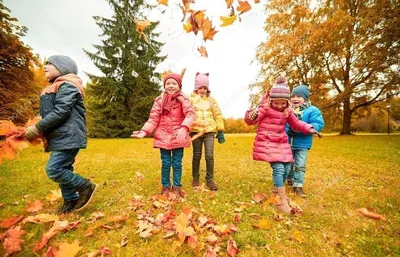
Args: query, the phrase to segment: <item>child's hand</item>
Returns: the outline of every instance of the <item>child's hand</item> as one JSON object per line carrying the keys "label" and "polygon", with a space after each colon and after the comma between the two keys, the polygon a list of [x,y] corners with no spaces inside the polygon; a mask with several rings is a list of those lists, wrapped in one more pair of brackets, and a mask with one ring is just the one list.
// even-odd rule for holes
{"label": "child's hand", "polygon": [[311,134],[316,134],[317,132],[314,128],[310,128],[309,130],[308,128],[308,134],[313,135]]}
{"label": "child's hand", "polygon": [[25,131],[23,135],[23,137],[27,139],[27,140],[31,140],[36,138],[39,137],[40,133],[40,131],[36,128],[37,127],[33,125],[33,126],[28,127]]}
{"label": "child's hand", "polygon": [[141,130],[137,131],[134,131],[130,137],[135,138],[143,138],[145,137],[147,133],[145,131]]}
{"label": "child's hand", "polygon": [[183,127],[181,127],[174,135],[174,136],[178,142],[179,144],[180,142],[180,144],[184,142],[186,138],[187,130]]}

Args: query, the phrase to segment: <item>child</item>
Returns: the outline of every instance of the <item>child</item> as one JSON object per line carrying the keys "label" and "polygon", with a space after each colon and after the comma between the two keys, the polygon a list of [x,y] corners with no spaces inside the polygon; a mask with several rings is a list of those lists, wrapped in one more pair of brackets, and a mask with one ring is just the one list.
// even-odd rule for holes
{"label": "child", "polygon": [[274,186],[273,193],[279,196],[279,200],[275,204],[277,209],[286,213],[291,213],[291,208],[288,203],[285,191],[284,183],[293,161],[293,157],[285,129],[285,124],[288,123],[297,130],[309,134],[313,134],[316,130],[310,125],[298,120],[289,106],[290,90],[286,82],[285,77],[279,76],[271,89],[263,98],[260,105],[256,111],[247,111],[245,118],[245,122],[250,125],[253,124],[258,124],[258,126],[253,151],[253,159],[262,161],[269,162],[273,170],[273,182]]}
{"label": "child", "polygon": [[199,170],[203,143],[205,149],[206,171],[206,178],[207,186],[213,191],[218,190],[218,186],[214,181],[214,137],[216,130],[218,141],[221,144],[225,142],[224,134],[223,132],[224,128],[223,117],[216,101],[213,97],[210,97],[209,82],[209,73],[203,74],[197,72],[195,79],[195,88],[190,97],[190,101],[194,107],[196,114],[196,120],[190,129],[191,133],[191,136],[195,136],[192,140],[193,148],[192,171],[192,187],[199,187],[199,176],[200,178]]}
{"label": "child", "polygon": [[193,108],[189,101],[188,97],[181,92],[182,84],[181,78],[178,74],[172,73],[165,76],[163,82],[165,92],[156,98],[150,113],[149,118],[140,131],[134,131],[131,137],[142,138],[151,134],[155,129],[153,148],[160,148],[162,164],[161,180],[162,186],[161,194],[167,195],[171,189],[170,172],[171,164],[173,168],[173,182],[172,191],[179,197],[183,196],[181,189],[182,166],[182,162],[184,147],[190,147],[189,129],[195,119],[195,113]]}
{"label": "child", "polygon": [[[288,134],[294,159],[294,162],[288,176],[288,185],[293,187],[293,192],[302,197],[307,197],[303,190],[304,180],[306,168],[306,163],[309,149],[311,148],[313,136],[311,135],[298,132],[287,124],[286,130]],[[293,89],[291,96],[291,102],[294,109],[294,114],[301,120],[309,124],[313,125],[316,131],[320,131],[324,126],[324,121],[321,113],[319,109],[311,104],[309,100],[310,91],[308,87],[304,85],[299,85]]]}
{"label": "child", "polygon": [[85,107],[83,99],[85,95],[84,92],[81,79],[77,76],[77,66],[74,60],[67,56],[59,55],[55,55],[48,58],[44,69],[46,79],[52,84],[46,87],[42,92],[40,98],[40,114],[42,118],[36,125],[28,127],[25,131],[24,137],[28,139],[33,139],[37,137],[42,133],[46,140],[45,149],[46,152],[52,152],[46,167],[46,172],[49,178],[58,184],[61,189],[64,202],[62,206],[57,209],[57,214],[68,213],[74,210],[80,211],[87,206],[92,199],[97,188],[97,185],[73,172],[73,166],[76,156],[80,149],[85,149],[87,144],[86,127],[86,120]]}

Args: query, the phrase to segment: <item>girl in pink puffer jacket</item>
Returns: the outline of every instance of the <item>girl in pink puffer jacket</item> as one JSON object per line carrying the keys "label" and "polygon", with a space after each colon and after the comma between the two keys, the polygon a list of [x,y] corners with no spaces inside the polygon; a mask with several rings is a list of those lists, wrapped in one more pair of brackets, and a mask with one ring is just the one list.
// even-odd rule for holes
{"label": "girl in pink puffer jacket", "polygon": [[150,113],[149,119],[139,131],[134,131],[131,137],[142,138],[150,134],[155,131],[153,148],[160,148],[162,164],[162,173],[161,175],[162,189],[161,193],[166,196],[171,189],[170,173],[171,165],[173,169],[173,182],[172,191],[178,196],[182,196],[181,186],[183,149],[190,146],[191,142],[189,134],[189,128],[195,120],[196,116],[194,109],[190,103],[189,98],[181,92],[182,84],[181,78],[178,74],[172,73],[165,76],[163,81],[165,92],[156,98]]}
{"label": "girl in pink puffer jacket", "polygon": [[289,205],[286,197],[284,184],[287,176],[290,170],[293,159],[291,148],[288,142],[288,138],[284,128],[287,122],[294,130],[302,132],[306,134],[312,134],[316,132],[312,125],[306,123],[299,120],[294,114],[289,105],[290,93],[290,89],[287,84],[285,77],[279,76],[270,91],[266,93],[256,111],[250,111],[246,112],[245,121],[248,125],[258,124],[258,127],[253,149],[253,159],[261,161],[269,162],[273,170],[273,183],[274,185],[273,194],[278,195],[280,200],[275,203],[276,208],[286,213],[290,213],[292,209]]}

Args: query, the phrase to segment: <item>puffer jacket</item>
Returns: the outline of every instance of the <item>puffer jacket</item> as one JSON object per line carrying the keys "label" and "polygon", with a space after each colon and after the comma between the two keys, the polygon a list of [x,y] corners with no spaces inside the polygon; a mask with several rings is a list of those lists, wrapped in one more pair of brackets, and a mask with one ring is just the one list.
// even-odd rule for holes
{"label": "puffer jacket", "polygon": [[[148,120],[141,129],[150,135],[155,129],[153,148],[161,148],[169,150],[185,147],[189,147],[191,144],[189,133],[189,129],[195,119],[195,113],[193,107],[190,103],[189,98],[181,92],[180,95],[172,100],[172,106],[171,111],[166,114],[162,114],[163,94],[157,97],[150,112],[150,116]],[[175,138],[175,134],[181,127],[185,127],[187,130],[186,138],[183,143],[179,143]]]}
{"label": "puffer jacket", "polygon": [[45,89],[40,97],[40,114],[42,118],[35,126],[41,131],[42,131],[48,142],[45,152],[64,150],[79,149],[86,148],[87,144],[86,127],[86,111],[83,99],[84,93],[80,78],[72,74],[68,74],[68,75],[60,77],[51,85]]}
{"label": "puffer jacket", "polygon": [[[316,131],[321,131],[325,124],[322,115],[321,111],[316,107],[311,105],[299,112],[300,120],[301,120],[309,124],[313,125]],[[311,149],[313,137],[313,135],[306,134],[299,132],[295,131],[295,134],[288,133],[289,137],[289,143],[293,149]],[[289,132],[290,127],[288,123],[286,126],[286,132]]]}
{"label": "puffer jacket", "polygon": [[293,162],[293,158],[291,148],[288,142],[288,137],[285,131],[285,124],[288,123],[296,130],[305,133],[314,126],[298,120],[294,114],[292,109],[288,107],[287,111],[283,112],[278,111],[266,105],[263,104],[258,107],[258,115],[256,121],[258,125],[256,136],[253,148],[253,159],[256,160],[268,162]]}
{"label": "puffer jacket", "polygon": [[201,97],[199,94],[191,93],[190,97],[190,101],[194,108],[196,115],[196,121],[192,125],[189,131],[195,132],[199,132],[203,131],[205,133],[211,132],[215,132],[220,130],[224,130],[224,126],[223,117],[219,107],[216,101],[213,97],[207,96]]}

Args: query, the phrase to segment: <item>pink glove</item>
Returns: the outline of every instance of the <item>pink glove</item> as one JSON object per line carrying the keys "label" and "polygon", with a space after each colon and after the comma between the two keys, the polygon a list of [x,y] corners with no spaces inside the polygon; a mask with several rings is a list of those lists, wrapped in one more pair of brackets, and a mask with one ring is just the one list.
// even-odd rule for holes
{"label": "pink glove", "polygon": [[179,144],[184,143],[184,142],[186,138],[187,132],[186,128],[182,127],[174,134],[174,136],[178,142]]}
{"label": "pink glove", "polygon": [[134,131],[130,137],[135,138],[144,138],[147,134],[145,131],[141,130],[137,131]]}

